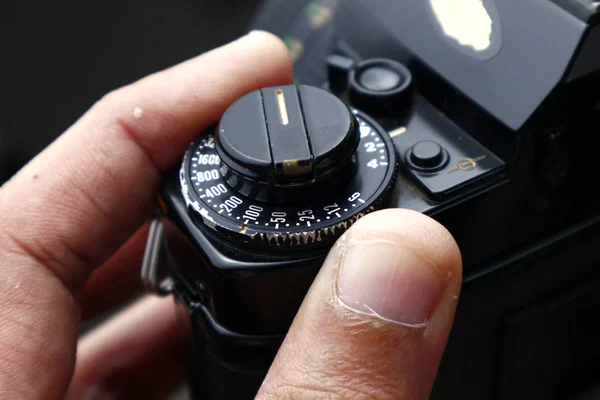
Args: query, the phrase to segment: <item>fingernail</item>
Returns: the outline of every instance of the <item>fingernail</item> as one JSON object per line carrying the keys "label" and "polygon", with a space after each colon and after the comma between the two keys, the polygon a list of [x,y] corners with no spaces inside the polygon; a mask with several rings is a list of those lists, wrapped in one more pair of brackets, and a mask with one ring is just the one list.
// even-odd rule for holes
{"label": "fingernail", "polygon": [[348,243],[341,258],[337,286],[337,294],[341,302],[351,310],[407,325],[419,325],[427,322],[436,308],[445,285],[445,279],[435,264],[415,249],[407,245],[387,241],[371,240],[365,241],[355,240]]}

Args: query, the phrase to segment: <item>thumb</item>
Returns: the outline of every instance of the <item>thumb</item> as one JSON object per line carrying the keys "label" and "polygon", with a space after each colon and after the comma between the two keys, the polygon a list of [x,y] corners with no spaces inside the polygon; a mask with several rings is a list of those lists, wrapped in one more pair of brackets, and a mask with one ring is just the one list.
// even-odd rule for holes
{"label": "thumb", "polygon": [[428,399],[453,320],[462,277],[460,252],[451,235],[438,223],[422,214],[405,210],[394,209],[377,212],[358,221],[334,246],[309,292],[258,394],[258,399],[304,398],[393,399]]}

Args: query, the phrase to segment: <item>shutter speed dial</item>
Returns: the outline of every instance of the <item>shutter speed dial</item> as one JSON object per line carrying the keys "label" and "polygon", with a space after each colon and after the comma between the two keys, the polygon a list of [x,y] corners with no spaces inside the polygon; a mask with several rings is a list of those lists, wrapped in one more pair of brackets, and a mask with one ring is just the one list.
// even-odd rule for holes
{"label": "shutter speed dial", "polygon": [[241,98],[228,109],[217,126],[200,135],[187,151],[180,173],[182,192],[191,213],[211,232],[236,244],[275,248],[306,247],[319,247],[331,245],[354,221],[369,212],[382,207],[394,179],[396,164],[395,150],[387,133],[372,120],[358,111],[349,109],[342,101],[328,92],[314,87],[289,85],[255,91]]}
{"label": "shutter speed dial", "polygon": [[321,180],[334,171],[344,166],[355,152],[359,141],[359,135],[356,122],[346,105],[335,96],[323,90],[307,86],[296,87],[291,85],[282,87],[268,88],[253,92],[241,98],[230,107],[223,116],[219,125],[216,140],[218,154],[232,173],[251,182],[259,181],[274,187],[301,186]]}

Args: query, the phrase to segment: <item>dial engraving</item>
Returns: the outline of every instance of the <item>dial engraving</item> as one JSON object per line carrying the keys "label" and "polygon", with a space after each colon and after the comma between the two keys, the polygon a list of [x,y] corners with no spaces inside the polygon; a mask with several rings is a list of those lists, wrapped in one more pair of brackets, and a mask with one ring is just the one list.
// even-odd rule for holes
{"label": "dial engraving", "polygon": [[342,188],[317,193],[308,204],[304,202],[272,203],[260,201],[239,192],[231,181],[224,178],[222,164],[215,148],[214,131],[207,132],[199,137],[189,148],[180,172],[182,192],[189,209],[199,217],[200,222],[224,238],[240,243],[261,244],[274,247],[309,246],[319,247],[329,245],[358,219],[367,213],[381,207],[386,194],[392,183],[396,164],[395,150],[388,134],[373,121],[359,112],[353,111],[360,126],[360,142],[353,159],[356,165],[355,173]]}

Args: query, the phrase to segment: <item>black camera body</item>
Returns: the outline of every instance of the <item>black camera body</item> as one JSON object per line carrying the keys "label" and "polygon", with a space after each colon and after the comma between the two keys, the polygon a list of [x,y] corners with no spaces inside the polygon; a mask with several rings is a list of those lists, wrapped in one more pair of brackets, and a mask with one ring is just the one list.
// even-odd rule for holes
{"label": "black camera body", "polygon": [[[308,2],[274,0],[265,4],[254,27],[270,30],[284,38],[295,60],[297,77],[304,86],[266,89],[237,102],[218,125],[203,134],[190,148],[182,167],[167,178],[161,191],[161,215],[153,221],[142,273],[146,283],[162,294],[174,294],[190,353],[190,381],[195,396],[208,399],[253,398],[304,296],[334,240],[363,214],[384,207],[408,208],[430,215],[449,229],[458,242],[464,261],[464,283],[455,323],[431,398],[475,399],[572,398],[591,389],[600,375],[600,347],[592,328],[596,306],[600,305],[600,254],[595,250],[600,236],[598,150],[594,137],[600,127],[600,5],[590,0],[477,0],[456,2],[451,8],[447,0],[357,0]],[[307,137],[340,109],[330,92],[349,105],[349,120],[344,114],[341,140],[305,159],[298,146],[271,153],[268,170],[255,161],[240,161],[251,147],[228,134],[236,129],[265,125],[251,110],[260,106],[284,125],[293,124],[295,103],[304,114]],[[316,196],[298,197],[295,187],[341,171],[361,176],[360,182],[378,181],[376,186],[342,191],[355,181],[342,179],[330,193],[325,189]],[[344,153],[350,142],[358,148],[356,155]],[[269,132],[270,148],[278,147],[274,132]],[[339,201],[328,197],[343,191]],[[327,105],[308,110],[309,104]]]}

